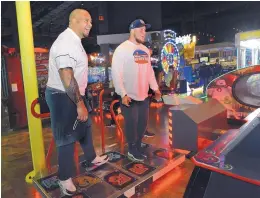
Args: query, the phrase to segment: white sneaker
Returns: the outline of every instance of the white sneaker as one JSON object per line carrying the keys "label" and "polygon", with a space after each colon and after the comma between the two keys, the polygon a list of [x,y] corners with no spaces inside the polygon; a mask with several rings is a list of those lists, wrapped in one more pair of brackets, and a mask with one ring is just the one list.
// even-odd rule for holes
{"label": "white sneaker", "polygon": [[73,196],[77,191],[76,187],[75,187],[74,183],[73,183],[71,178],[68,179],[63,181],[59,180],[58,179],[58,184],[61,190],[64,195]]}
{"label": "white sneaker", "polygon": [[85,168],[87,172],[92,171],[98,167],[106,163],[109,159],[110,158],[106,155],[102,156],[96,156],[96,158],[90,163],[86,163],[86,167]]}
{"label": "white sneaker", "polygon": [[105,164],[107,161],[108,163],[109,157],[106,155],[102,155],[104,156],[96,156],[96,157],[91,163],[97,166],[99,166]]}

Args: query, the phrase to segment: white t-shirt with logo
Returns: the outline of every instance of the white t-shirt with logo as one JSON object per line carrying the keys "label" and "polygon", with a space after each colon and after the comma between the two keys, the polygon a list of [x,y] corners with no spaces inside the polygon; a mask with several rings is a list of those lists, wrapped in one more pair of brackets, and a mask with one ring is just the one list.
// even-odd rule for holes
{"label": "white t-shirt with logo", "polygon": [[153,69],[151,65],[149,52],[148,48],[141,44],[137,45],[128,40],[118,46],[115,51],[113,56],[112,63],[112,78],[116,93],[123,97],[127,94],[131,98],[138,101],[143,101],[148,96],[149,85],[152,90],[158,90],[158,85],[156,81]]}
{"label": "white t-shirt with logo", "polygon": [[81,40],[73,30],[68,27],[65,31],[60,34],[53,44],[50,50],[49,57],[49,64],[48,79],[47,86],[53,88],[63,91],[65,91],[64,87],[59,74],[59,69],[64,68],[71,67],[74,72],[74,76],[79,86],[80,95],[85,96],[85,90],[87,86],[88,78],[88,59],[85,51],[82,45]]}

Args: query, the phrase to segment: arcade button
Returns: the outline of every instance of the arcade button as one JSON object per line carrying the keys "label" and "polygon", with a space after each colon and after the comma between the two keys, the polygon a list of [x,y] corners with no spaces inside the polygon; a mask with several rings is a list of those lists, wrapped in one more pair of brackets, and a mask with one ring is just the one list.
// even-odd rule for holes
{"label": "arcade button", "polygon": [[133,177],[129,175],[118,170],[116,170],[111,173],[110,173],[104,177],[104,180],[115,188],[119,190],[120,190],[131,184],[135,181],[137,180]]}
{"label": "arcade button", "polygon": [[53,174],[49,176],[41,179],[37,181],[39,182],[39,184],[43,187],[46,192],[50,192],[56,190],[58,188],[59,188],[58,180],[59,182],[57,174]]}
{"label": "arcade button", "polygon": [[155,156],[169,160],[175,159],[174,158],[174,153],[171,151],[169,151],[165,149],[159,149],[153,152]]}
{"label": "arcade button", "polygon": [[155,170],[155,168],[140,162],[133,162],[129,164],[124,167],[124,169],[138,176],[143,176],[148,174],[154,170]]}
{"label": "arcade button", "polygon": [[91,174],[87,173],[86,173],[82,175],[80,175],[78,176],[73,179],[74,184],[76,185],[77,189],[80,189],[77,191],[81,191],[90,187],[91,186],[101,182],[101,180],[97,177]]}

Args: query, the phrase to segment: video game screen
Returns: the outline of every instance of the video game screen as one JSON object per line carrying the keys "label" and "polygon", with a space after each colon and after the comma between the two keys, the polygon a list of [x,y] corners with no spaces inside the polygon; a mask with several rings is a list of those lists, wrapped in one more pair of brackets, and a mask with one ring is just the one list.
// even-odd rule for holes
{"label": "video game screen", "polygon": [[[97,66],[93,67],[89,67],[88,70],[88,83],[105,82],[106,78],[105,69],[105,67]],[[112,79],[111,71],[111,67],[108,68],[109,77],[109,81],[113,80]]]}

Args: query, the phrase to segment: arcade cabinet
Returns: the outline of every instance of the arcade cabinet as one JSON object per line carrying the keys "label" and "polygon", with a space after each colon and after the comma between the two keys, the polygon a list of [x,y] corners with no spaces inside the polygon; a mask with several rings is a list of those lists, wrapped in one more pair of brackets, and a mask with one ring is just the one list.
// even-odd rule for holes
{"label": "arcade cabinet", "polygon": [[198,152],[192,159],[196,167],[195,167],[185,192],[184,198],[231,198],[229,197],[243,198],[247,197],[254,198],[258,198],[260,194],[260,174],[259,170],[260,164],[259,145],[260,145],[258,141],[260,137],[260,109],[258,109],[249,116],[253,118],[245,124],[240,129],[228,131],[211,145],[202,151]]}
{"label": "arcade cabinet", "polygon": [[[232,129],[228,131],[205,149],[197,153],[192,159],[196,167],[193,172],[184,196],[186,198],[216,198],[221,197],[226,198],[233,197],[242,198],[247,197],[254,198],[258,198],[260,194],[260,173],[259,169],[260,165],[260,146],[259,142],[260,136],[260,92],[258,88],[260,76],[259,66],[255,66],[238,70],[226,75],[228,75],[225,81],[222,76],[219,80],[220,82],[216,84],[216,90],[210,90],[219,92],[217,99],[221,101],[232,94],[232,99],[241,105],[256,108],[252,113],[247,113],[248,116],[244,118],[236,117],[238,119],[242,119],[247,122],[238,129]],[[227,89],[227,85],[231,85],[232,92],[228,94],[224,94],[223,89]],[[237,109],[229,109],[234,115],[238,115]],[[226,105],[230,105],[230,103],[226,103]],[[234,105],[226,107],[232,107]]]}
{"label": "arcade cabinet", "polygon": [[[7,100],[9,115],[10,124],[10,128],[14,129],[15,128],[22,128],[27,126],[27,116],[26,109],[24,88],[23,83],[22,68],[21,64],[20,55],[15,48],[5,48],[3,53],[3,57],[5,61],[5,69],[3,75],[7,81],[7,88],[8,96]],[[38,86],[39,97],[43,99],[40,101],[40,105],[41,113],[49,112],[49,110],[44,98],[44,94],[46,86],[47,81],[48,69],[48,50],[43,48],[34,48],[35,57]]]}
{"label": "arcade cabinet", "polygon": [[[258,101],[256,96],[254,96],[258,89],[259,85],[258,83],[259,81],[260,65],[253,66],[239,69],[238,69],[221,76],[217,78],[210,83],[207,88],[207,94],[208,98],[212,98],[217,99],[220,103],[224,105],[227,110],[227,119],[229,123],[238,124],[244,123],[247,116],[256,109]],[[247,102],[250,98],[251,104]]]}

